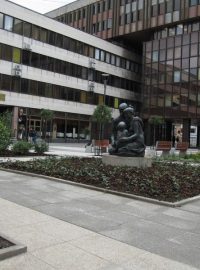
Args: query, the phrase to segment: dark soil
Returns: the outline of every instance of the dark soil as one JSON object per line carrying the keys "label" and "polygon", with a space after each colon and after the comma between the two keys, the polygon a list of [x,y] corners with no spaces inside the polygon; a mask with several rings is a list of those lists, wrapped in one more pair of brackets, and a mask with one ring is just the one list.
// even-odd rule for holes
{"label": "dark soil", "polygon": [[29,152],[25,155],[22,155],[16,154],[9,150],[6,150],[0,153],[0,157],[15,157],[30,156],[49,156],[45,154],[43,154],[45,153],[41,154],[33,152]]}
{"label": "dark soil", "polygon": [[6,248],[15,245],[9,241],[5,239],[0,236],[0,249]]}
{"label": "dark soil", "polygon": [[43,160],[36,160],[25,162],[19,161],[2,163],[1,166],[7,168],[55,177],[62,179],[108,189],[152,198],[167,201],[174,202],[183,199],[195,196],[200,194],[200,165],[194,166],[186,163],[182,164],[175,164],[167,162],[155,162],[151,168],[142,169],[127,167],[115,167],[104,165],[100,159],[90,158],[77,158],[73,157],[61,158],[50,157]]}

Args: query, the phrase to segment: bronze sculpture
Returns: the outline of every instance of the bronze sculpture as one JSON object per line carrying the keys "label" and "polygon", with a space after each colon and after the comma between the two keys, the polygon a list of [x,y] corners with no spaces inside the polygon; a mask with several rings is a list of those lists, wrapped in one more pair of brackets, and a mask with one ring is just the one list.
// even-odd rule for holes
{"label": "bronze sculpture", "polygon": [[123,106],[122,105],[123,109],[120,113],[120,116],[116,118],[113,122],[113,137],[114,141],[111,148],[108,152],[112,155],[135,157],[144,157],[145,153],[144,135],[143,130],[143,123],[141,118],[137,116],[134,115],[134,108],[131,106]]}

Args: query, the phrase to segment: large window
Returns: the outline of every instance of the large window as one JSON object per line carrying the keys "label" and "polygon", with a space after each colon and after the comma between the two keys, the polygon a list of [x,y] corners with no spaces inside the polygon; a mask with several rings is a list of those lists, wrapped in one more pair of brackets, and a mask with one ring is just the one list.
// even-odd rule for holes
{"label": "large window", "polygon": [[5,15],[4,20],[4,29],[9,31],[13,31],[13,17],[12,17]]}
{"label": "large window", "polygon": [[23,34],[23,22],[22,21],[18,19],[14,19],[13,32],[18,34],[21,35]]}
{"label": "large window", "polygon": [[18,48],[13,48],[13,62],[16,63],[21,63],[21,50]]}

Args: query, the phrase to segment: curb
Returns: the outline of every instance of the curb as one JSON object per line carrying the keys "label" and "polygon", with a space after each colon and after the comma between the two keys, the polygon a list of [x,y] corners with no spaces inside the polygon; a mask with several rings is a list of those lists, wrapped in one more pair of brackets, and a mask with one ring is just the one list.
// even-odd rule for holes
{"label": "curb", "polygon": [[0,261],[4,260],[8,258],[10,258],[17,255],[27,252],[27,247],[14,240],[9,237],[5,235],[0,232],[0,236],[5,239],[14,244],[12,245],[14,246],[11,246],[6,248],[0,249]]}
{"label": "curb", "polygon": [[180,201],[172,203],[171,202],[161,201],[142,196],[135,195],[127,193],[110,190],[107,189],[84,184],[71,181],[43,175],[27,172],[10,169],[2,168],[0,166],[0,170],[24,175],[28,176],[37,177],[38,177],[52,181],[56,182],[69,184],[71,185],[89,189],[115,195],[124,197],[137,200],[151,203],[169,207],[179,207],[188,203],[194,202],[195,201],[200,200],[200,195],[195,196],[191,198],[184,199]]}

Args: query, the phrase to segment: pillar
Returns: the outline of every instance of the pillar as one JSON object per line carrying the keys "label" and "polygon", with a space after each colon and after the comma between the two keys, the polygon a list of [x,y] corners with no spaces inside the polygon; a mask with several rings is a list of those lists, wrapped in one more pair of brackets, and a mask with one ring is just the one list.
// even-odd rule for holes
{"label": "pillar", "polygon": [[183,123],[182,136],[182,141],[185,142],[190,142],[190,132],[191,120],[189,119],[183,119]]}
{"label": "pillar", "polygon": [[18,124],[18,109],[20,108],[16,107],[13,107],[12,116],[12,136],[16,138],[17,138]]}

